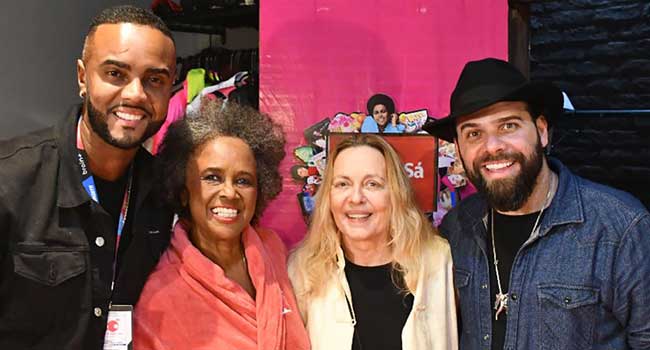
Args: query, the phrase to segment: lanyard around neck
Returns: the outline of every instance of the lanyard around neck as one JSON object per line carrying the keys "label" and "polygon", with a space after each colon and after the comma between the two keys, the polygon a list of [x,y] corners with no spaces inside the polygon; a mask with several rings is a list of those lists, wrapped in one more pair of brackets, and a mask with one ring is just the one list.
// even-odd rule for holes
{"label": "lanyard around neck", "polygon": [[[96,187],[93,175],[90,171],[88,162],[87,161],[87,154],[85,151],[80,132],[81,123],[81,119],[80,117],[77,126],[77,132],[76,143],[78,154],[78,161],[82,178],[82,185],[92,200],[99,204],[100,202],[99,194]],[[115,276],[117,257],[121,236],[126,222],[129,206],[132,189],[133,173],[133,164],[132,162],[129,169],[128,182],[127,187],[124,194],[117,227],[116,241],[114,263],[114,273],[112,287],[115,279]]]}

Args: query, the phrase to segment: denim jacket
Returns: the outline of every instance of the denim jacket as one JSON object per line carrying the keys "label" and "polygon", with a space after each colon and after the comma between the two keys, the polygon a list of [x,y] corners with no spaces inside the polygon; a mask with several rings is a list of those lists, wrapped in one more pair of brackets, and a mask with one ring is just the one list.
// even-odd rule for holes
{"label": "denim jacket", "polygon": [[[510,296],[504,349],[650,349],[650,228],[650,214],[635,198],[615,189],[588,181],[575,175],[557,160],[549,159],[549,165],[559,176],[559,184],[555,196],[542,218],[539,229],[534,232],[519,250],[513,263],[508,291]],[[450,242],[455,267],[454,280],[459,294],[462,329],[460,337],[460,350],[491,349],[494,294],[490,295],[487,242],[487,205],[483,197],[477,194],[464,200],[445,217],[440,229]]]}

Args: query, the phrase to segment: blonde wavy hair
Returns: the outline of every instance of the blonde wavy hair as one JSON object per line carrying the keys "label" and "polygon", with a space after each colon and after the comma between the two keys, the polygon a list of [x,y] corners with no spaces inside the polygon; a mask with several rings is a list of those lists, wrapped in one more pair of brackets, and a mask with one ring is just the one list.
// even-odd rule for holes
{"label": "blonde wavy hair", "polygon": [[333,165],[339,155],[343,150],[354,147],[368,146],[379,151],[384,157],[386,164],[387,180],[390,196],[389,246],[392,253],[393,283],[405,292],[414,292],[418,282],[418,276],[423,264],[428,263],[422,259],[426,249],[432,249],[433,237],[438,234],[416,204],[410,181],[403,168],[398,155],[390,145],[381,137],[371,134],[355,134],[340,142],[328,157],[326,172],[323,181],[315,198],[315,206],[307,234],[294,251],[290,258],[292,267],[299,282],[294,284],[295,291],[298,298],[318,296],[325,288],[329,279],[335,276],[337,268],[337,252],[341,244],[341,237],[330,210],[330,196],[333,179]]}

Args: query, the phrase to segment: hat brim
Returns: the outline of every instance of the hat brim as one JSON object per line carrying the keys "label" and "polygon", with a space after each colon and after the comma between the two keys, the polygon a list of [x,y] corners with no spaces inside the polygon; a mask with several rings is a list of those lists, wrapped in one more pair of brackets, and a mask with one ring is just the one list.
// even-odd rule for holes
{"label": "hat brim", "polygon": [[482,101],[467,107],[462,110],[453,112],[447,116],[436,120],[431,119],[426,122],[422,129],[432,135],[452,143],[456,137],[456,122],[457,118],[474,113],[493,104],[504,101],[523,101],[533,105],[536,110],[545,116],[546,120],[550,123],[554,122],[562,114],[563,98],[562,91],[553,84],[544,82],[528,82],[499,98]]}

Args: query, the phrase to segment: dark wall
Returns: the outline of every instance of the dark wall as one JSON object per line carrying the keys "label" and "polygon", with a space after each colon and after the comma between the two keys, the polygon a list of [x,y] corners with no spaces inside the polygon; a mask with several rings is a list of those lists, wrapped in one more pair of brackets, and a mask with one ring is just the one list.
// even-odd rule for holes
{"label": "dark wall", "polygon": [[589,114],[585,115],[566,115],[563,121],[559,122],[554,133],[551,153],[580,175],[591,180],[618,188],[633,194],[643,202],[648,209],[650,206],[650,115],[624,115],[620,114],[608,115]]}
{"label": "dark wall", "polygon": [[569,95],[576,108],[631,108],[650,107],[650,3],[646,0],[641,1],[603,0],[557,0],[531,4],[531,77],[538,79],[547,79],[556,81]]}
{"label": "dark wall", "polygon": [[[558,0],[531,3],[530,8],[530,61],[531,79],[553,81],[567,93],[577,110],[592,109],[650,109],[650,5],[649,1],[596,0]],[[635,113],[611,115],[569,115],[557,126],[552,153],[582,176],[623,189],[634,194],[650,208],[650,114]]]}
{"label": "dark wall", "polygon": [[130,4],[147,8],[152,1],[148,0],[62,0],[58,1],[26,0],[15,1],[3,0],[0,4],[0,43],[2,43],[0,58],[0,98],[2,105],[2,114],[0,118],[0,139],[8,138],[51,125],[63,117],[69,110],[72,105],[80,102],[76,77],[76,60],[80,55],[84,37],[93,16],[106,7],[124,4]]}
{"label": "dark wall", "polygon": [[[0,101],[3,107],[0,119],[0,139],[9,138],[51,125],[63,117],[73,104],[80,103],[76,78],[76,60],[80,55],[84,37],[92,18],[104,8],[124,4],[130,4],[148,9],[153,0],[0,0],[0,43],[2,43],[0,57]],[[209,35],[174,32],[177,46],[177,54],[182,57],[194,54],[210,45]],[[227,31],[227,39],[223,46],[232,49],[258,47],[258,34],[256,29],[238,28]]]}

